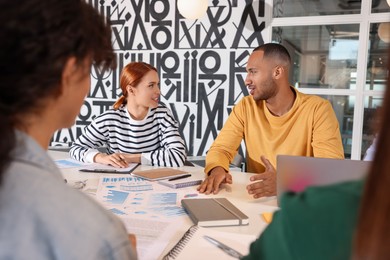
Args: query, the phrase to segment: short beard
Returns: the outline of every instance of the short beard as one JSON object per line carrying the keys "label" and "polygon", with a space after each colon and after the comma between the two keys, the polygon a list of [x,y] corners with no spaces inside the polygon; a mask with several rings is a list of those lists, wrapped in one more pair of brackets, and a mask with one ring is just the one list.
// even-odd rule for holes
{"label": "short beard", "polygon": [[257,96],[258,97],[253,96],[253,97],[256,102],[261,101],[265,101],[271,98],[276,95],[276,83],[275,85],[273,81],[271,84],[267,84],[267,89],[262,94]]}

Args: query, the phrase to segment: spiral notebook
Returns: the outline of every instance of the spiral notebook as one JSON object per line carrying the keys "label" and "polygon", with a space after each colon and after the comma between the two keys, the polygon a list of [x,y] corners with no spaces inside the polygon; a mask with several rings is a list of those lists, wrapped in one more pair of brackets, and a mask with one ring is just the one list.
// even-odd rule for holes
{"label": "spiral notebook", "polygon": [[182,188],[191,186],[200,185],[202,182],[202,178],[194,176],[189,176],[191,177],[181,179],[173,180],[167,179],[158,181],[158,183],[169,187],[177,189],[178,188]]}
{"label": "spiral notebook", "polygon": [[182,237],[170,251],[164,256],[163,260],[178,259],[183,259],[187,260],[196,259],[235,259],[204,238],[204,236],[209,236],[225,244],[243,255],[247,255],[249,252],[249,247],[251,242],[255,241],[256,237],[255,235],[242,234],[219,231],[214,229],[207,228],[194,225],[195,226],[190,227]]}

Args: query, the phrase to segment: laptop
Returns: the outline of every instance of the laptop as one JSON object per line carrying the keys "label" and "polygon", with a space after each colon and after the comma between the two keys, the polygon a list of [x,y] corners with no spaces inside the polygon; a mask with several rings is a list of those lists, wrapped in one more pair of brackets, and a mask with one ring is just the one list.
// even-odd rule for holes
{"label": "laptop", "polygon": [[367,175],[371,162],[367,161],[340,159],[319,158],[287,155],[277,155],[277,201],[279,205],[281,195],[287,191],[300,192],[309,186],[321,186],[361,179]]}

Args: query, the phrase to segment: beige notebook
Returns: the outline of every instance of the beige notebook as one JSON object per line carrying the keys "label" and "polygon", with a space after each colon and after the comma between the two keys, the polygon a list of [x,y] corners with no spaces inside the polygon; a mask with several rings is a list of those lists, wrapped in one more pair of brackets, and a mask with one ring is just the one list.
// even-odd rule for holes
{"label": "beige notebook", "polygon": [[188,172],[176,169],[168,168],[157,168],[155,169],[147,170],[132,172],[131,174],[134,176],[144,178],[144,179],[153,181],[158,180],[167,179],[182,176],[191,175]]}
{"label": "beige notebook", "polygon": [[164,256],[163,260],[176,259],[190,260],[207,259],[237,259],[224,251],[204,237],[206,236],[210,237],[220,242],[240,254],[244,256],[249,253],[249,247],[252,242],[256,240],[256,236],[254,235],[242,234],[226,232],[216,230],[204,227],[196,226],[192,226],[182,237],[178,243]]}
{"label": "beige notebook", "polygon": [[187,212],[194,223],[200,226],[220,226],[243,225],[249,225],[249,218],[229,201],[228,199],[224,198],[200,198],[198,199],[182,199],[181,203]]}

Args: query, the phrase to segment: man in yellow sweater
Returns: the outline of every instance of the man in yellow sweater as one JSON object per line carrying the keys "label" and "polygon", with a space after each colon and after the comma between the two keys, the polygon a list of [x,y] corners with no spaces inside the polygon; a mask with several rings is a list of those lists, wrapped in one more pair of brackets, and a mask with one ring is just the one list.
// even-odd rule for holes
{"label": "man in yellow sweater", "polygon": [[243,138],[246,146],[246,158],[247,172],[259,173],[251,177],[251,182],[247,187],[248,192],[255,198],[266,196],[272,196],[276,194],[276,155],[281,154],[330,158],[344,158],[344,154],[338,122],[331,105],[328,101],[317,96],[304,94],[299,92],[289,84],[288,78],[291,59],[289,53],[282,45],[274,43],[268,43],[255,48],[249,58],[246,69],[248,73],[245,82],[249,90],[250,95],[243,98],[233,109],[223,128],[207,153],[205,172],[208,176],[198,188],[199,192],[207,194],[218,193],[221,183],[232,184],[232,177],[229,171],[229,164],[233,159]]}

